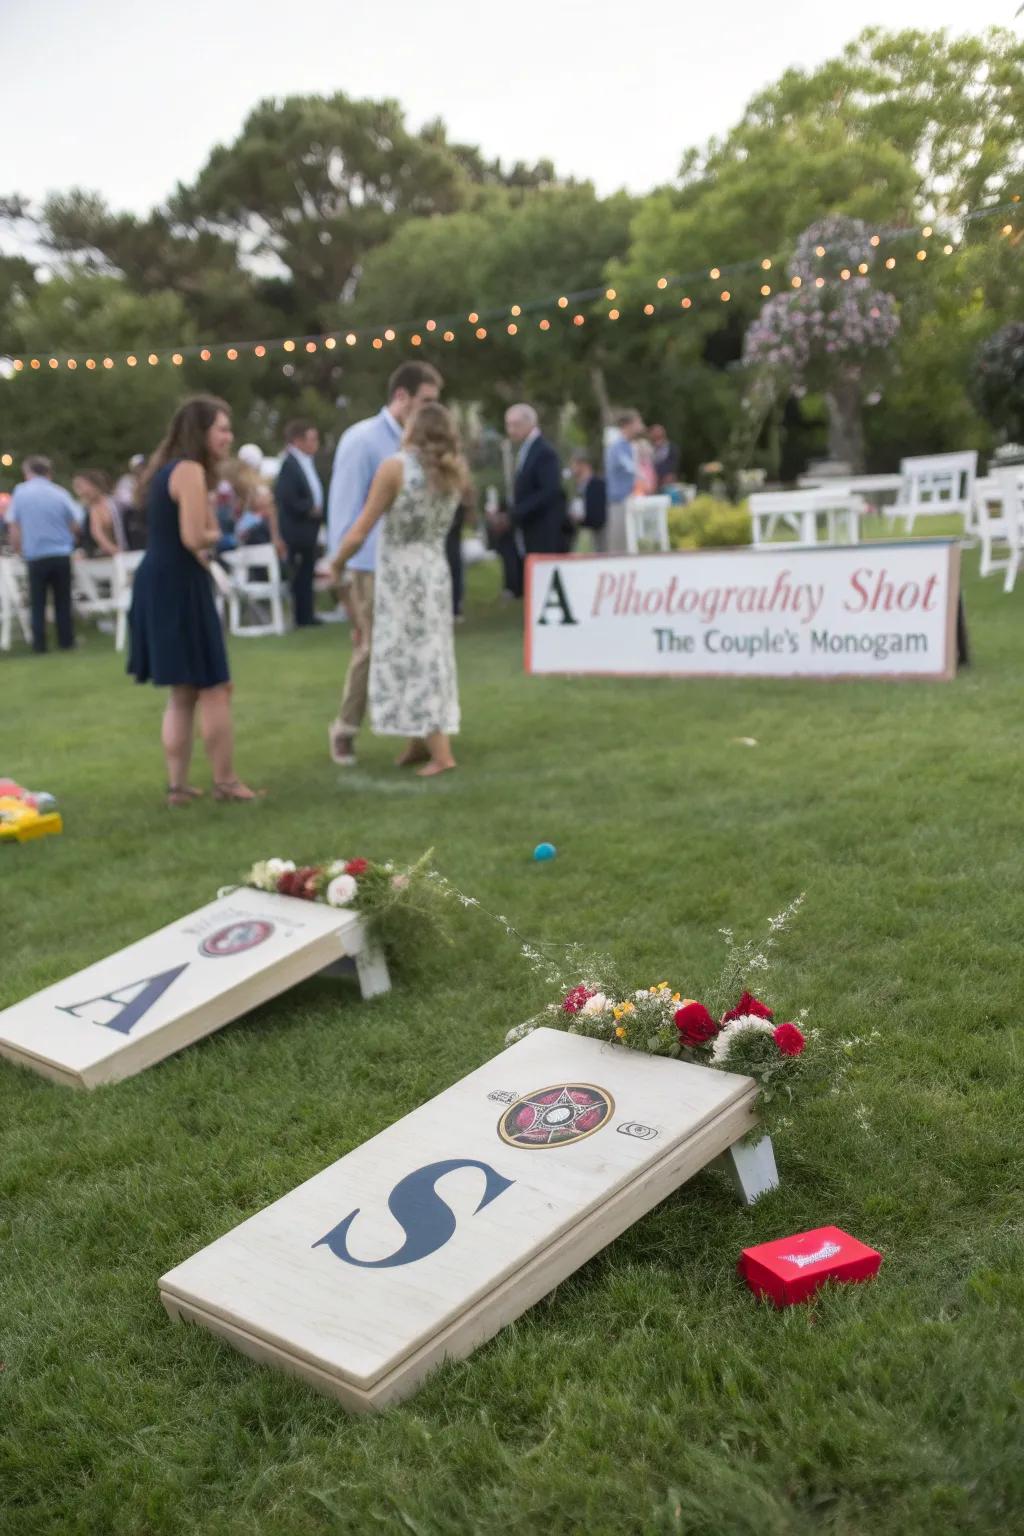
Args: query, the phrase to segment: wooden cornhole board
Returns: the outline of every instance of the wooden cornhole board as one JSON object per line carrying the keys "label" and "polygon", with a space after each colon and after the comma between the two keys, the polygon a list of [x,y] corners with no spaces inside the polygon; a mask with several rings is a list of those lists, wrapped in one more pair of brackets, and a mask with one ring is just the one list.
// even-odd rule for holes
{"label": "wooden cornhole board", "polygon": [[0,1012],[0,1055],[68,1085],[90,1088],[134,1075],[323,969],[333,973],[343,969],[347,957],[357,971],[364,997],[388,989],[387,969],[380,954],[368,946],[363,928],[355,913],[280,895],[240,888],[97,963]]}
{"label": "wooden cornhole board", "polygon": [[[198,1322],[252,1357],[303,1377],[353,1410],[379,1409],[410,1394],[428,1371],[446,1358],[461,1358],[518,1316],[691,1176],[754,1128],[756,1085],[748,1078],[641,1054],[551,1029],[539,1029],[166,1274],[160,1281],[161,1299],[172,1318]],[[777,1182],[768,1141],[762,1141],[752,1170],[736,1148],[739,1175],[748,1199]]]}

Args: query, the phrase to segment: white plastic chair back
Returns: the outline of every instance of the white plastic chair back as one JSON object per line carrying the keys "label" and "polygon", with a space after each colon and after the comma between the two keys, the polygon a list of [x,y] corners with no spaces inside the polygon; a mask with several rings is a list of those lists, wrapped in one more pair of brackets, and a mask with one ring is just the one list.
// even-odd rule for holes
{"label": "white plastic chair back", "polygon": [[82,618],[112,618],[116,612],[116,574],[114,557],[96,557],[72,560],[72,590],[75,609]]}
{"label": "white plastic chair back", "polygon": [[31,643],[31,625],[28,595],[28,573],[24,561],[17,555],[0,556],[0,650],[9,651],[12,647],[14,625],[16,621],[26,643]]}
{"label": "white plastic chair back", "polygon": [[990,479],[994,482],[1002,509],[1002,537],[1007,547],[1007,558],[1003,561],[990,563],[989,570],[1005,569],[1004,592],[1012,592],[1024,551],[1024,476],[1020,466],[1007,466],[993,470]]}
{"label": "white plastic chair back", "polygon": [[144,556],[144,550],[122,552],[114,558],[115,575],[114,592],[116,617],[115,630],[115,649],[120,652],[124,649],[127,637],[128,617],[131,608],[132,588],[135,574]]}
{"label": "white plastic chair back", "polygon": [[900,468],[902,483],[899,495],[892,509],[892,516],[902,515],[905,519],[907,533],[911,532],[918,517],[964,515],[966,531],[971,531],[974,508],[974,486],[977,470],[977,451],[964,452],[903,458]]}
{"label": "white plastic chair back", "polygon": [[230,633],[244,638],[285,633],[284,602],[286,591],[276,550],[271,543],[251,546],[245,546],[225,554],[222,559],[229,572],[231,585],[228,601]]}
{"label": "white plastic chair back", "polygon": [[671,500],[669,496],[659,496],[629,497],[625,504],[625,527],[627,552],[633,554],[651,550],[667,552],[670,548],[667,515]]}

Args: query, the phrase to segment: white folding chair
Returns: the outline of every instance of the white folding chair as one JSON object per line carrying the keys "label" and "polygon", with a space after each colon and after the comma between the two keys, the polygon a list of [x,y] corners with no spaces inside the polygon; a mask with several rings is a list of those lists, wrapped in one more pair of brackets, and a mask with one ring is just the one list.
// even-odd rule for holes
{"label": "white folding chair", "polygon": [[633,554],[652,548],[657,551],[668,551],[670,547],[667,516],[671,500],[669,496],[659,496],[629,497],[625,504],[625,528],[627,552]]}
{"label": "white folding chair", "polygon": [[131,605],[134,576],[144,556],[144,550],[122,552],[114,557],[115,575],[114,591],[116,616],[115,631],[115,649],[119,652],[125,648],[127,633],[128,617]]}
{"label": "white folding chair", "polygon": [[1005,510],[1002,488],[993,475],[975,481],[972,523],[977,532],[981,548],[979,573],[983,578],[1005,567],[1004,562],[996,559],[994,552],[996,545],[1002,545],[1006,540]]}
{"label": "white folding chair", "polygon": [[116,586],[115,559],[111,557],[72,558],[72,596],[75,610],[80,617],[102,621],[113,621],[116,617]]}
{"label": "white folding chair", "polygon": [[[1024,550],[1024,480],[1019,466],[1007,466],[993,470],[989,478],[994,488],[985,494],[984,507],[980,501],[978,509],[982,516],[979,532],[982,539],[982,576],[1005,570],[1004,593],[1012,592]],[[1005,558],[992,558],[991,543],[997,540],[1006,545],[1007,552]],[[984,512],[986,508],[999,514],[986,523]],[[986,549],[986,530],[990,541]]]}
{"label": "white folding chair", "polygon": [[271,543],[251,546],[244,546],[225,554],[222,558],[229,571],[231,582],[228,603],[230,633],[243,638],[285,633],[284,600],[287,594],[276,550]]}
{"label": "white folding chair", "polygon": [[888,513],[890,529],[898,516],[904,517],[906,533],[911,533],[917,518],[962,514],[965,521],[965,533],[973,535],[974,490],[977,468],[977,451],[903,458],[900,468],[902,480],[900,492]]}
{"label": "white folding chair", "polygon": [[13,640],[13,628],[16,621],[26,643],[31,643],[31,622],[28,595],[28,573],[24,561],[17,555],[7,555],[0,558],[0,650],[10,651]]}

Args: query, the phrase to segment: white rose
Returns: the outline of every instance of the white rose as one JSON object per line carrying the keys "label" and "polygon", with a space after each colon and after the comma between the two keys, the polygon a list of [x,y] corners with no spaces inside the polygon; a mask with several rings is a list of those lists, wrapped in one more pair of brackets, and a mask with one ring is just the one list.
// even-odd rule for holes
{"label": "white rose", "polygon": [[612,1006],[605,994],[599,992],[587,1000],[580,1011],[587,1015],[596,1015],[606,1011]]}
{"label": "white rose", "polygon": [[332,879],[326,890],[326,903],[334,907],[344,907],[351,903],[357,893],[357,881],[351,876],[344,873]]}
{"label": "white rose", "polygon": [[294,872],[296,868],[294,861],[276,858],[272,858],[266,861],[265,867],[269,875],[278,878],[283,874],[287,872]]}
{"label": "white rose", "polygon": [[264,861],[260,861],[255,864],[250,872],[249,883],[264,891],[272,892],[276,890],[279,877],[287,868],[294,869],[294,865],[278,859],[271,859]]}
{"label": "white rose", "polygon": [[715,1039],[712,1051],[712,1060],[717,1063],[724,1060],[733,1042],[738,1035],[751,1031],[758,1032],[773,1033],[775,1025],[754,1015],[744,1015],[732,1021],[722,1029]]}
{"label": "white rose", "polygon": [[339,859],[331,862],[326,871],[329,877],[333,878],[344,874],[349,861],[346,859]]}

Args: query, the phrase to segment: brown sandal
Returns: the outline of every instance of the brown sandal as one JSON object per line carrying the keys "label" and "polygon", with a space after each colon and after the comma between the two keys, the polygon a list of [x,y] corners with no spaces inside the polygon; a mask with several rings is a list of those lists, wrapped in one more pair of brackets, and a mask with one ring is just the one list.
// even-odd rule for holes
{"label": "brown sandal", "polygon": [[213,789],[213,799],[220,802],[247,803],[263,797],[267,791],[261,790],[251,790],[238,779],[222,783],[215,783]]}
{"label": "brown sandal", "polygon": [[201,789],[190,786],[169,786],[166,791],[166,801],[168,808],[181,808],[204,796]]}

